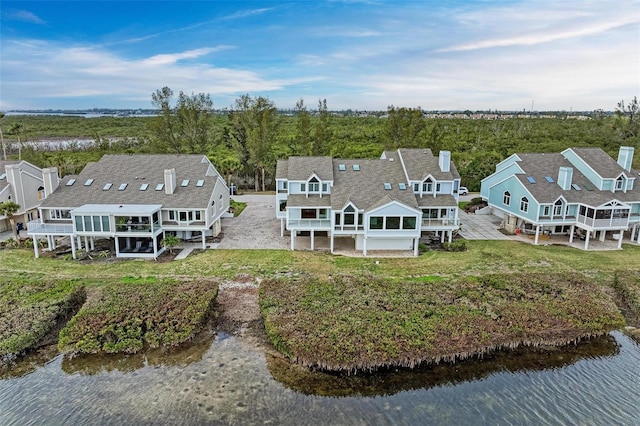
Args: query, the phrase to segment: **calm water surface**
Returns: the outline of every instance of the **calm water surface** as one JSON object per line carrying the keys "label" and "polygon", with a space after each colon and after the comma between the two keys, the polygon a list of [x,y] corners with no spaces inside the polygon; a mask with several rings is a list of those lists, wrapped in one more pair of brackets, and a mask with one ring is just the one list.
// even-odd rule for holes
{"label": "calm water surface", "polygon": [[171,353],[151,353],[136,356],[67,358],[54,352],[31,357],[0,376],[0,425],[113,424],[145,425],[254,424],[302,425],[335,424],[353,425],[364,424],[526,424],[637,425],[640,419],[640,345],[624,335],[616,332],[604,338],[549,353],[524,352],[517,354],[500,354],[492,358],[458,365],[345,377],[311,372],[289,364],[255,341],[222,333]]}

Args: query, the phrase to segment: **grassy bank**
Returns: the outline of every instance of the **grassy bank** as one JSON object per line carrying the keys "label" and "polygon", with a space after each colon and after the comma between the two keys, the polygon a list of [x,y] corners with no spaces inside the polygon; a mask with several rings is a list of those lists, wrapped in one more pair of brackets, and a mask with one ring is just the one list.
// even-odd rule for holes
{"label": "grassy bank", "polygon": [[640,270],[629,270],[618,272],[615,276],[613,285],[624,303],[629,307],[630,316],[635,317],[636,321],[640,322]]}
{"label": "grassy bank", "polygon": [[260,305],[267,333],[275,346],[293,360],[309,367],[338,371],[373,370],[380,367],[395,366],[412,367],[424,362],[452,362],[498,349],[521,346],[560,345],[576,342],[582,338],[603,334],[624,325],[624,320],[614,303],[595,282],[580,274],[491,274],[481,277],[444,278],[440,276],[427,276],[420,279],[396,281],[377,277],[361,277],[341,276],[328,280],[308,278],[298,280],[276,279],[263,282],[260,291]]}
{"label": "grassy bank", "polygon": [[175,346],[192,338],[203,326],[209,314],[218,289],[217,283],[206,280],[184,282],[160,281],[152,278],[142,279],[129,278],[93,289],[89,292],[87,302],[60,333],[59,346],[61,350],[69,350],[80,353],[117,352],[136,352],[146,347]]}
{"label": "grassy bank", "polygon": [[76,280],[52,280],[18,277],[11,280],[0,280],[0,359],[10,358],[26,350],[37,347],[49,335],[55,332],[59,324],[76,311],[83,302],[85,297],[84,287]]}

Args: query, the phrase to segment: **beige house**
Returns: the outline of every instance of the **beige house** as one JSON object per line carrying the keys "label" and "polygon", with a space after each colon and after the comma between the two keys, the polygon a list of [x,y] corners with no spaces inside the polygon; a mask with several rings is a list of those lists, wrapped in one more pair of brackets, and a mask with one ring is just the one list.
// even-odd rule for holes
{"label": "beige house", "polygon": [[[216,236],[221,230],[221,218],[227,214],[229,207],[229,190],[223,178],[205,155],[105,155],[97,162],[88,164],[79,175],[65,177],[40,207],[40,220],[28,223],[28,234],[35,239],[47,238],[49,249],[55,249],[55,236],[69,236],[74,259],[78,248],[92,251],[97,239],[114,239],[116,257],[157,258],[164,250],[160,243],[168,233],[186,241],[193,239],[202,242],[202,249],[206,248],[206,236]],[[45,180],[45,187],[54,185],[56,173],[45,174],[45,178],[52,177],[52,181]],[[37,244],[34,244],[35,256],[39,256]]]}
{"label": "beige house", "polygon": [[[0,161],[0,203],[10,201],[17,203],[21,209],[14,215],[16,223],[21,224],[25,230],[27,222],[38,219],[38,207],[43,199],[53,192],[53,187],[46,187],[44,174],[51,173],[51,169],[41,169],[25,161]],[[0,216],[0,232],[9,230],[9,224],[6,216]],[[51,177],[49,181],[57,185],[57,172],[55,177]]]}

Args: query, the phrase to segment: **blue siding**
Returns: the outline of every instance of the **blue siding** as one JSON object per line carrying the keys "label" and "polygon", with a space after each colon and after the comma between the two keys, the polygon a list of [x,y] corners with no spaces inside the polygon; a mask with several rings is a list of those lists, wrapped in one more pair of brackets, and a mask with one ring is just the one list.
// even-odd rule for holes
{"label": "blue siding", "polygon": [[[537,213],[539,208],[539,204],[532,195],[528,192],[517,178],[514,176],[490,188],[488,202],[493,205],[503,210],[523,218],[534,223],[537,219]],[[524,212],[520,210],[520,206],[522,197],[526,197],[529,202],[528,212]],[[504,191],[508,191],[511,195],[511,201],[509,207],[503,204]]]}
{"label": "blue siding", "polygon": [[574,168],[580,172],[598,188],[600,188],[604,180],[580,158],[570,149],[563,151],[562,155],[572,164]]}
{"label": "blue siding", "polygon": [[523,172],[519,165],[514,163],[507,167],[483,179],[481,183],[481,194],[480,194],[482,198],[489,199],[489,192],[492,186],[501,181],[508,178],[510,176],[517,174],[522,174]]}

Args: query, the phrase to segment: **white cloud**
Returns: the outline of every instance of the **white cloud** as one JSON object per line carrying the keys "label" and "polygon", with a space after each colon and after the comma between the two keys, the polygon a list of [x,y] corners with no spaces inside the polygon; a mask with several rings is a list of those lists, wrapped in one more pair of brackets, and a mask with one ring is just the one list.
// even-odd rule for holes
{"label": "white cloud", "polygon": [[[160,55],[140,60],[123,58],[107,51],[85,46],[67,47],[36,40],[5,42],[4,49],[8,60],[1,63],[3,96],[0,109],[54,107],[74,99],[77,104],[83,103],[82,98],[134,100],[138,106],[150,101],[150,95],[158,88],[168,86],[177,91],[210,93],[216,102],[216,96],[233,96],[243,93],[250,93],[278,90],[294,85],[316,80],[312,77],[268,79],[256,72],[215,66],[202,63],[181,63],[181,59],[197,58],[215,51],[220,48],[196,49],[175,54]],[[106,105],[116,107],[121,105]]]}
{"label": "white cloud", "polygon": [[23,10],[11,10],[7,11],[5,15],[7,19],[12,20],[25,22],[42,25],[47,23],[45,21],[33,13],[29,11]]}

